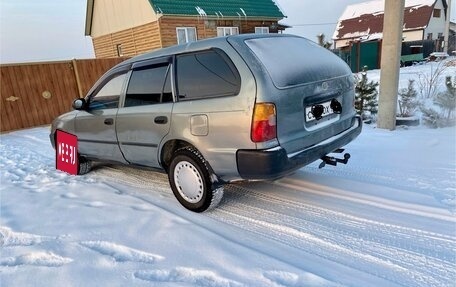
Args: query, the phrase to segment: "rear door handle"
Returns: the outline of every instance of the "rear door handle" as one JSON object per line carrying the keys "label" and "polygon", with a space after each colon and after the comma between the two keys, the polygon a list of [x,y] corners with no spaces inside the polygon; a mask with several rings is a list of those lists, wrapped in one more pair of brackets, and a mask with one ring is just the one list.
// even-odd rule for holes
{"label": "rear door handle", "polygon": [[157,124],[165,124],[169,121],[168,120],[166,116],[159,116],[155,118],[154,121]]}
{"label": "rear door handle", "polygon": [[114,122],[115,121],[111,118],[108,118],[104,120],[104,124],[108,125],[112,125]]}

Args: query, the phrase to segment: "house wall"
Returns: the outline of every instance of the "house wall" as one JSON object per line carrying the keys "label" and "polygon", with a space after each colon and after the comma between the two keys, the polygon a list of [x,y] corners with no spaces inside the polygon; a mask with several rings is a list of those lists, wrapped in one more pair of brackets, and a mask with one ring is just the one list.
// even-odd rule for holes
{"label": "house wall", "polygon": [[423,30],[418,30],[414,31],[404,31],[402,37],[404,42],[414,41],[418,41],[423,40]]}
{"label": "house wall", "polygon": [[[425,41],[426,37],[426,34],[423,35],[423,30],[417,30],[413,31],[403,31],[402,37],[404,42],[415,41],[420,41],[424,39]],[[340,48],[349,46],[351,41],[355,40],[353,39],[341,39],[343,40],[339,40],[335,41],[335,48],[339,49]]]}
{"label": "house wall", "polygon": [[[426,34],[423,35],[423,30],[416,30],[412,31],[403,31],[402,37],[404,41],[408,41],[406,42],[413,41],[420,41],[424,39],[422,38],[426,39]],[[335,43],[335,48],[339,49],[343,47],[347,47],[351,44],[349,43],[355,40],[354,38],[352,39],[347,39],[337,40],[333,43]]]}
{"label": "house wall", "polygon": [[[255,27],[270,27],[274,25],[277,27],[277,21],[247,20],[225,20],[205,19],[193,17],[170,17],[164,16],[159,19],[163,46],[164,47],[172,46],[177,44],[177,40],[176,27],[196,27],[198,40],[215,37],[217,36],[217,27],[239,27],[239,34],[251,33],[255,33]],[[270,28],[270,33],[278,33],[277,29]]]}
{"label": "house wall", "polygon": [[160,24],[160,32],[162,36],[162,41],[163,47],[166,47],[178,44],[177,43],[177,36],[176,27],[195,27],[197,34],[197,39],[199,40],[218,36],[217,35],[216,28],[213,28],[205,24],[205,20],[200,18],[173,18],[164,16],[160,18],[159,22]]}
{"label": "house wall", "polygon": [[431,18],[429,22],[429,25],[426,27],[424,35],[424,39],[428,39],[427,38],[428,33],[433,33],[432,40],[438,39],[438,33],[442,33],[443,35],[445,28],[445,17],[444,8],[441,0],[437,0],[434,7],[436,9],[440,9],[441,13],[440,18],[436,18],[431,15]]}
{"label": "house wall", "polygon": [[348,47],[349,46],[351,41],[353,41],[353,39],[343,39],[341,40],[335,40],[334,43],[334,49],[339,49],[344,47]]}
{"label": "house wall", "polygon": [[[255,27],[269,27],[269,32],[272,33],[278,33],[277,24],[279,23],[276,21],[265,21],[260,20],[256,21],[240,21],[241,23],[240,33],[255,33]],[[276,28],[272,28],[273,25]]]}
{"label": "house wall", "polygon": [[92,38],[96,58],[103,58],[118,57],[117,45],[121,44],[122,50],[122,56],[131,57],[154,49],[163,48],[160,35],[159,22],[154,20],[153,22],[132,28],[127,29],[106,35],[94,38]]}
{"label": "house wall", "polygon": [[157,20],[157,16],[154,12],[148,0],[134,0],[134,5],[131,4],[131,0],[98,0],[94,2],[91,35],[94,38],[124,30],[129,28],[143,25]]}
{"label": "house wall", "polygon": [[172,17],[162,16],[158,20],[147,24],[132,28],[124,29],[124,30],[102,36],[92,38],[96,57],[103,58],[118,57],[117,45],[121,44],[122,50],[122,56],[130,57],[136,55],[152,50],[177,44],[177,36],[176,27],[195,27],[197,32],[197,40],[215,37],[217,36],[217,27],[239,27],[239,33],[255,33],[255,27],[270,27],[271,33],[277,33],[277,29],[272,29],[271,27],[277,27],[277,21],[245,20],[209,20],[196,17]]}

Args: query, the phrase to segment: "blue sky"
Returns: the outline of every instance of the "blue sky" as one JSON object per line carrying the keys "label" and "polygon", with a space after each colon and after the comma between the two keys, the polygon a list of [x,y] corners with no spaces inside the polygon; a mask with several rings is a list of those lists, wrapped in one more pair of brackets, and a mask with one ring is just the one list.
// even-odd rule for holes
{"label": "blue sky", "polygon": [[45,61],[78,58],[86,58],[93,57],[93,51],[91,39],[84,36],[84,32],[86,5],[86,0],[0,0],[0,63],[14,62]]}
{"label": "blue sky", "polygon": [[[77,58],[90,58],[94,56],[91,39],[84,36],[84,32],[86,5],[86,0],[0,0],[0,63],[48,61]],[[346,5],[363,2],[366,0],[345,0],[341,1],[329,0],[276,0],[281,8],[288,17],[283,22],[295,27],[285,32],[300,35],[316,41],[316,34],[325,33],[327,41],[332,37],[337,20],[344,10]],[[456,8],[455,2],[452,8]]]}

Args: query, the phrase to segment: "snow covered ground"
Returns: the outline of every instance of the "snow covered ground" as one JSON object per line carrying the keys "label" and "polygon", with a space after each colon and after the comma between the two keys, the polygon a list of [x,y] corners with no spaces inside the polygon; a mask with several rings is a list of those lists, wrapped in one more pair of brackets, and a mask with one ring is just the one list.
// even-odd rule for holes
{"label": "snow covered ground", "polygon": [[[353,155],[347,166],[319,168],[316,162],[279,181],[227,185],[224,198],[217,209],[201,214],[192,213],[182,208],[174,198],[164,174],[118,166],[101,167],[84,176],[71,176],[54,169],[54,152],[48,141],[49,127],[43,127],[0,135],[1,214],[0,225],[0,286],[456,286],[456,128],[432,129],[420,127],[387,131],[366,125],[361,135],[345,148]],[[425,66],[405,68],[408,76],[427,70]],[[375,77],[379,71],[371,71],[368,75]]]}

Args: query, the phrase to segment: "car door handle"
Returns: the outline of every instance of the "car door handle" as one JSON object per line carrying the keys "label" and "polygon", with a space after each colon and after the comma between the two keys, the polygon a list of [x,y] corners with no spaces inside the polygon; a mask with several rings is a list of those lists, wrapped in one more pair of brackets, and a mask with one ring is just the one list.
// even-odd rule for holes
{"label": "car door handle", "polygon": [[157,124],[165,124],[169,121],[168,120],[166,116],[159,116],[155,118],[154,121]]}
{"label": "car door handle", "polygon": [[104,120],[104,124],[108,125],[112,125],[114,122],[115,121],[111,118],[108,118]]}

